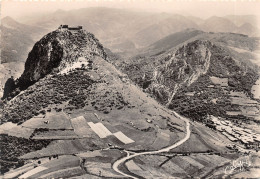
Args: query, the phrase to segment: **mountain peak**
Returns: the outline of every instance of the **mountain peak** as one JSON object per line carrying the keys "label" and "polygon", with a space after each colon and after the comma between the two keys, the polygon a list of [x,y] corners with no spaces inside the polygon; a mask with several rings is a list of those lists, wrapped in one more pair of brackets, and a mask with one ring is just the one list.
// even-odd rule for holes
{"label": "mountain peak", "polygon": [[245,23],[240,26],[238,27],[241,28],[255,28],[252,24],[248,23]]}
{"label": "mountain peak", "polygon": [[[171,56],[167,64],[162,67],[161,69],[157,69],[154,74],[154,79],[152,85],[149,87],[148,92],[149,90],[159,99],[164,99],[163,103],[167,102],[167,105],[171,103],[172,99],[179,88],[179,87],[184,85],[188,86],[198,79],[198,77],[207,72],[209,68],[210,62],[211,52],[210,50],[213,45],[210,41],[204,40],[196,40],[185,45],[178,49],[175,54]],[[163,93],[164,97],[161,96]]]}
{"label": "mountain peak", "polygon": [[9,16],[7,16],[5,17],[1,20],[2,22],[2,24],[10,26],[14,26],[18,24],[21,24],[15,20],[11,17]]}
{"label": "mountain peak", "polygon": [[35,44],[33,48],[29,54],[25,64],[25,69],[18,82],[24,84],[21,86],[27,86],[32,83],[40,79],[53,72],[60,72],[65,69],[72,67],[76,63],[81,63],[82,61],[86,61],[86,63],[95,56],[99,56],[106,59],[106,55],[103,49],[103,47],[99,42],[94,36],[94,35],[84,30],[77,27],[73,28],[68,27],[66,28],[60,28],[46,35],[39,41]]}
{"label": "mountain peak", "polygon": [[15,21],[12,17],[8,16],[6,16],[1,20],[4,21]]}

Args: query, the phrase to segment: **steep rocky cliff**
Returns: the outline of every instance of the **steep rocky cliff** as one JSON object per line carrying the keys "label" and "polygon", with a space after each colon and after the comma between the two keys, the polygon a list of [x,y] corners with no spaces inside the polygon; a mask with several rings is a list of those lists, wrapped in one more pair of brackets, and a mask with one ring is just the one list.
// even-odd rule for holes
{"label": "steep rocky cliff", "polygon": [[197,40],[182,47],[173,55],[172,55],[170,59],[165,66],[161,67],[154,72],[154,77],[153,82],[148,90],[152,91],[160,98],[162,97],[162,93],[167,94],[167,100],[168,100],[167,104],[171,103],[173,97],[179,88],[184,85],[188,86],[198,79],[198,77],[207,72],[209,68],[210,64],[210,60],[211,54],[210,49],[212,46],[211,42],[207,41],[201,41]]}
{"label": "steep rocky cliff", "polygon": [[211,41],[196,40],[185,45],[179,48],[174,55],[171,53],[165,58],[166,64],[161,65],[154,71],[151,83],[146,90],[154,96],[157,100],[185,116],[195,119],[200,120],[209,114],[217,116],[236,118],[256,119],[259,106],[257,102],[253,100],[252,88],[259,76],[259,72],[257,68],[253,68],[253,65],[248,65],[248,61],[239,59],[230,55],[230,53],[227,49],[209,42]]}
{"label": "steep rocky cliff", "polygon": [[103,47],[99,42],[94,36],[94,35],[83,30],[72,31],[68,30],[57,30],[48,34],[35,44],[32,50],[29,54],[28,58],[25,64],[25,69],[20,79],[24,81],[36,81],[40,78],[52,72],[55,67],[57,71],[60,71],[67,67],[72,65],[74,62],[78,61],[81,56],[87,60],[88,60],[97,55],[103,58],[106,56],[104,52]]}
{"label": "steep rocky cliff", "polygon": [[[63,70],[72,66],[76,63],[83,60],[87,63],[95,56],[99,56],[106,59],[106,55],[103,49],[103,47],[99,42],[94,36],[94,35],[84,30],[68,30],[64,29],[62,30],[58,29],[46,35],[39,41],[35,44],[33,48],[29,54],[25,64],[25,68],[23,73],[20,78],[16,82],[16,89],[23,90],[29,86],[33,84],[40,79],[53,72],[60,72]],[[15,96],[18,92],[14,92],[11,96]],[[7,98],[7,95],[3,96]]]}

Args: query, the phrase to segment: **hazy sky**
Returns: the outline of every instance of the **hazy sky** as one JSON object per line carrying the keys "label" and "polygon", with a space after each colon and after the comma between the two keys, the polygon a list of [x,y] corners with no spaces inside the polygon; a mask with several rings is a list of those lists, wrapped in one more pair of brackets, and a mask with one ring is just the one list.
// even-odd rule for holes
{"label": "hazy sky", "polygon": [[174,13],[179,13],[185,15],[192,15],[197,16],[203,18],[207,18],[214,15],[219,16],[224,16],[230,14],[243,15],[252,14],[259,15],[260,4],[260,0],[241,0],[237,1],[233,0],[2,0],[1,3],[1,17],[10,16],[20,20],[24,16],[31,15],[37,13],[43,13],[56,11],[58,9],[68,10],[94,6],[105,7],[124,8],[139,9],[145,11],[165,12]]}

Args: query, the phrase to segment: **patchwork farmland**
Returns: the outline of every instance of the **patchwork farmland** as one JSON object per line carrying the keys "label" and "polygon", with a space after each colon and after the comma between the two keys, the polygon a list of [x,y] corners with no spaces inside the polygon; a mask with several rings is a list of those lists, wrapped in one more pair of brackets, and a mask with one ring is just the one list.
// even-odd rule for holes
{"label": "patchwork farmland", "polygon": [[0,134],[7,134],[11,136],[20,137],[24,138],[29,139],[32,134],[34,130],[34,129],[24,127],[20,125],[15,124],[10,122],[6,122],[8,123],[5,123],[1,125],[0,126]]}
{"label": "patchwork farmland", "polygon": [[[99,122],[94,124],[93,122],[87,122],[88,120],[83,116],[79,116],[74,118],[69,119],[70,122],[66,122],[67,129],[60,130],[60,126],[56,127],[50,123],[50,128],[40,128],[32,129],[36,126],[38,127],[42,125],[42,124],[33,120],[30,125],[30,119],[25,126],[29,126],[29,123],[31,128],[27,128],[22,126],[19,128],[24,128],[31,131],[30,136],[33,132],[32,139],[40,140],[45,139],[50,139],[55,140],[48,146],[40,150],[26,154],[20,157],[20,159],[30,159],[39,158],[56,155],[62,155],[78,153],[83,152],[88,150],[92,147],[97,145],[106,147],[107,140],[104,140],[109,136],[115,138],[122,142],[122,144],[129,144],[135,142],[129,138],[120,131],[113,133],[110,132],[103,124]],[[52,116],[48,121],[56,120],[60,120],[60,118],[56,116]],[[17,125],[8,124],[13,126],[8,128],[11,129]],[[47,123],[45,127],[49,126]],[[113,142],[115,140],[109,140]],[[45,122],[47,119],[45,117]],[[115,147],[117,144],[115,142]],[[89,140],[94,139],[96,140]],[[89,142],[94,141],[96,142]]]}
{"label": "patchwork farmland", "polygon": [[74,118],[70,119],[75,133],[80,137],[88,137],[91,133],[89,132],[91,132],[87,122],[83,116],[81,116]]}
{"label": "patchwork farmland", "polygon": [[106,138],[109,136],[114,136],[118,139],[125,144],[129,144],[134,142],[133,140],[128,137],[120,131],[113,133],[110,132],[101,122],[95,123],[91,122],[87,122],[87,120],[83,117],[85,116],[78,116],[80,117],[72,118],[71,121],[72,125],[76,134],[80,137],[88,137],[92,134],[92,130],[100,139]]}
{"label": "patchwork farmland", "polygon": [[194,176],[203,177],[203,173],[209,172],[214,168],[219,165],[220,166],[224,164],[229,162],[229,160],[225,158],[216,155],[200,154],[193,154],[195,155],[186,156],[178,155],[170,157],[151,155],[137,157],[133,160],[126,162],[126,166],[129,171],[145,178],[153,178],[155,173],[159,173],[166,178],[173,176],[184,178]]}
{"label": "patchwork farmland", "polygon": [[[154,134],[156,131],[149,131],[138,130],[132,125],[126,128],[121,125],[111,125],[103,115],[99,113],[89,113],[84,111],[77,114],[70,115],[60,112],[58,113],[54,112],[48,113],[44,116],[33,118],[18,126],[25,131],[32,131],[28,137],[34,140],[51,140],[49,145],[39,150],[26,153],[19,157],[19,160],[26,161],[27,164],[22,168],[12,170],[6,174],[6,176],[21,177],[43,178],[85,175],[98,176],[100,175],[115,178],[120,178],[121,176],[113,170],[111,164],[117,159],[125,155],[125,152],[115,149],[113,155],[110,156],[111,151],[99,150],[109,147],[113,148],[127,146],[134,149],[143,148],[142,142],[147,141],[147,145],[154,143],[155,139],[148,135],[140,135],[143,137],[138,137],[141,133]],[[80,165],[70,164],[68,168],[64,167],[63,162],[66,161],[63,157],[72,157],[75,155],[79,160]],[[167,131],[158,131],[157,133],[168,140],[172,136],[167,135]],[[10,123],[2,126],[6,129],[11,129],[17,126],[16,124]],[[52,162],[62,160],[56,168]],[[6,132],[5,130],[1,130],[2,132]],[[103,164],[99,165],[101,161]],[[150,124],[145,121],[145,123]]]}
{"label": "patchwork farmland", "polygon": [[[64,117],[65,114],[56,115],[56,114],[46,116],[38,121],[34,119],[29,120],[22,125],[17,125],[22,129],[27,129],[31,130],[31,138],[35,140],[51,139],[50,144],[44,148],[24,154],[18,159],[28,161],[24,167],[13,170],[5,175],[20,178],[26,177],[37,178],[56,178],[68,176],[75,177],[80,175],[85,176],[98,176],[116,178],[121,178],[122,176],[115,172],[112,168],[112,163],[123,156],[127,156],[127,153],[119,149],[127,145],[129,149],[140,149],[144,146],[139,144],[143,141],[147,141],[146,145],[152,150],[168,146],[173,143],[176,143],[177,138],[180,138],[182,134],[177,135],[170,130],[182,130],[173,124],[167,125],[171,127],[167,129],[149,130],[145,131],[148,134],[154,134],[138,137],[135,135],[144,131],[138,129],[137,131],[134,123],[127,127],[120,125],[112,125],[100,114],[89,113],[84,111],[79,113]],[[149,155],[139,156],[126,162],[121,166],[122,170],[128,171],[137,176],[147,178],[157,176],[168,177],[172,175],[180,177],[188,177],[192,174],[196,174],[196,176],[203,176],[199,171],[204,170],[209,171],[217,166],[211,161],[217,161],[220,163],[229,161],[228,159],[214,155],[205,155],[179,156],[172,157],[160,155]],[[197,142],[196,135],[192,135],[182,146],[171,151],[178,152],[185,151],[189,148],[193,148],[195,152],[208,150],[202,142],[201,148],[195,148],[193,140]],[[16,125],[9,123],[2,127],[0,126],[1,131],[4,132],[3,127],[7,130],[13,129]],[[51,121],[59,121],[62,117],[65,122],[55,125]],[[154,135],[153,140],[146,138]],[[113,151],[113,158],[109,153]],[[154,164],[153,168],[150,163]]]}
{"label": "patchwork farmland", "polygon": [[62,113],[58,113],[52,112],[51,113],[47,113],[46,116],[42,117],[35,117],[30,119],[26,121],[22,124],[20,124],[24,127],[31,128],[40,128],[57,129],[73,129],[70,122],[69,118],[66,114]]}
{"label": "patchwork farmland", "polygon": [[7,178],[57,178],[81,176],[100,176],[116,178],[120,178],[122,177],[115,172],[111,167],[111,163],[119,157],[125,155],[117,150],[104,151],[106,150],[97,150],[92,152],[91,151],[85,152],[80,153],[75,156],[73,155],[67,155],[57,156],[45,158],[41,158],[37,160],[33,160],[24,166],[6,173],[4,177]]}
{"label": "patchwork farmland", "polygon": [[94,124],[93,122],[89,122],[88,124],[95,133],[101,138],[105,138],[110,135],[112,135],[112,134],[102,123],[98,123]]}

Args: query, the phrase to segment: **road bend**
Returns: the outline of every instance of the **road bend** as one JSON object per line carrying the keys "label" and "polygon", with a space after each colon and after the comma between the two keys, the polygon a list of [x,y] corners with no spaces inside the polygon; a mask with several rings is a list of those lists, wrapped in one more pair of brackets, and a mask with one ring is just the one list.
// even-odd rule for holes
{"label": "road bend", "polygon": [[127,155],[126,157],[121,158],[114,162],[113,167],[112,165],[113,170],[117,172],[126,177],[137,179],[137,177],[133,176],[122,171],[118,168],[120,164],[122,164],[128,160],[129,160],[135,157],[142,155],[152,154],[156,154],[164,152],[169,152],[170,150],[175,148],[179,146],[185,142],[190,138],[191,131],[190,130],[190,122],[185,118],[181,116],[175,112],[173,112],[175,116],[182,120],[184,120],[186,124],[186,134],[184,138],[170,146],[163,148],[159,150],[154,151],[150,151],[138,153],[135,153],[131,155]]}

